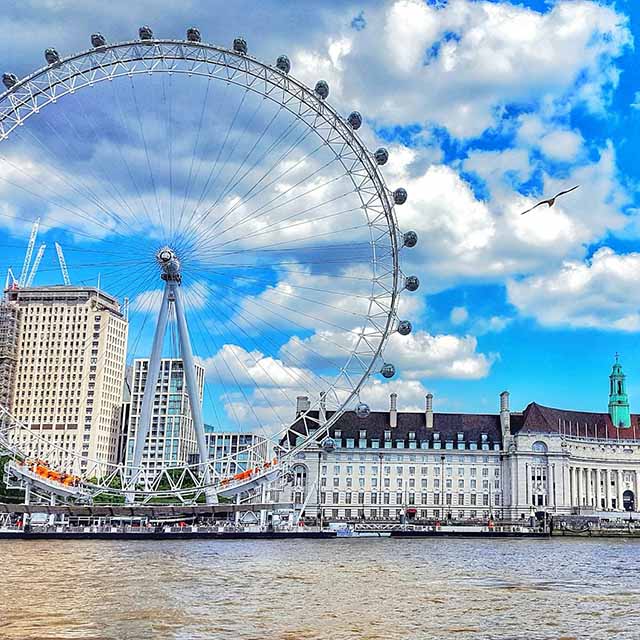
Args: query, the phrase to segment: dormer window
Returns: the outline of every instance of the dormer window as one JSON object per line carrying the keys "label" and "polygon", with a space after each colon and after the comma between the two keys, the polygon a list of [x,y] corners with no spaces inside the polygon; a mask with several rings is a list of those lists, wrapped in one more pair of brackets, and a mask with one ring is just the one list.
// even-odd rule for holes
{"label": "dormer window", "polygon": [[336,429],[334,432],[334,437],[336,438],[340,438],[342,437],[342,433],[340,429]]}
{"label": "dormer window", "polygon": [[463,432],[459,432],[458,431],[457,436],[458,441],[463,441],[464,439],[464,434]]}
{"label": "dormer window", "polygon": [[359,431],[359,438],[366,438],[367,434],[366,430],[362,429],[360,430]]}
{"label": "dormer window", "polygon": [[481,440],[482,442],[486,442],[488,439],[488,435],[486,433],[482,433],[481,436]]}
{"label": "dormer window", "polygon": [[412,431],[410,431],[408,435],[409,440],[415,440],[416,436],[416,433]]}
{"label": "dormer window", "polygon": [[391,440],[391,431],[389,430],[385,430],[384,433],[384,439],[387,440]]}
{"label": "dormer window", "polygon": [[435,441],[439,441],[440,439],[440,434],[438,432],[434,432],[433,437],[433,438]]}

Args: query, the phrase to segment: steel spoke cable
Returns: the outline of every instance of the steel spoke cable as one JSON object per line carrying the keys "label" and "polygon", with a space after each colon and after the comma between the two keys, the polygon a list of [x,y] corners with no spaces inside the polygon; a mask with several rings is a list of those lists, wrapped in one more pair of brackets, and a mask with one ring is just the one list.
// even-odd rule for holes
{"label": "steel spoke cable", "polygon": [[[254,404],[247,396],[244,388],[255,389],[255,393],[259,394],[270,407],[274,415],[282,425],[287,425],[290,420],[284,420],[272,403],[262,386],[260,386],[251,373],[246,365],[238,356],[236,352],[233,348],[228,350],[233,356],[241,371],[243,368],[247,377],[254,384],[241,384],[238,379],[232,367],[230,367],[225,355],[224,347],[217,349],[214,358],[219,354],[232,376],[245,401],[247,406],[256,419],[259,427],[266,439],[271,440],[273,435],[264,424],[254,409]],[[218,316],[216,304],[206,302],[206,307],[212,311],[214,316]],[[265,372],[273,384],[278,384],[265,369]],[[244,349],[243,350],[257,363],[255,356]],[[291,404],[291,399],[284,393],[285,399],[288,405]],[[280,387],[274,386],[275,390]]]}
{"label": "steel spoke cable", "polygon": [[[205,97],[203,101],[198,122],[198,126],[194,142],[189,171],[180,213],[178,224],[176,225],[179,235],[182,233],[182,225],[183,219],[186,209],[186,205],[191,193],[194,166],[202,130],[205,113],[207,109],[211,84],[211,77],[208,77],[205,93]],[[230,84],[226,82],[225,87],[224,96],[226,97]],[[196,178],[199,174],[200,168],[202,161],[200,158],[196,174]]]}
{"label": "steel spoke cable", "polygon": [[[300,238],[285,240],[262,245],[245,247],[237,250],[218,251],[210,249],[208,254],[200,252],[200,255],[208,255],[214,257],[218,257],[250,252],[256,253],[265,252],[299,251],[313,249],[325,250],[331,248],[331,245],[311,247],[295,247],[283,248],[282,245],[294,244],[303,241],[309,240],[309,237]],[[312,239],[339,234],[344,234],[349,231],[359,230],[368,226],[368,224],[315,234]],[[350,248],[355,245],[338,245],[341,247]],[[359,243],[370,247],[370,242],[365,243]]]}
{"label": "steel spoke cable", "polygon": [[[281,311],[271,312],[279,317],[287,319],[287,322],[291,322],[290,316],[290,312],[306,317],[312,320],[345,332],[350,332],[351,330],[328,320],[324,317],[311,315],[298,308],[289,307],[275,301],[261,298],[262,302],[282,309],[287,313],[283,315]],[[353,316],[362,319],[368,319],[368,317],[336,307],[324,302],[319,302],[288,292],[277,290],[277,293],[286,297],[322,305],[325,308],[332,308],[344,314]],[[249,296],[245,298],[246,303],[258,306],[262,306],[257,300],[256,296]],[[230,289],[232,292],[237,293],[237,289],[231,285],[216,281],[216,285]]]}
{"label": "steel spoke cable", "polygon": [[[64,199],[70,206],[65,206],[50,200],[41,193],[28,188],[5,177],[0,174],[0,180],[37,198],[44,201],[52,208],[57,207],[65,210],[86,220],[97,224],[108,231],[118,234],[114,227],[108,225],[96,219],[91,212],[81,209],[74,208],[74,203],[55,191],[48,185],[45,187],[54,194],[53,195]],[[20,171],[25,176],[34,182],[41,191],[44,185],[5,157],[0,154],[0,160]],[[14,217],[18,220],[18,216],[11,216],[7,214],[0,214],[3,217]],[[49,216],[48,219],[54,219]]]}
{"label": "steel spoke cable", "polygon": [[[227,318],[224,322],[233,324],[236,329],[248,338],[263,355],[267,353],[267,357],[274,357],[269,355],[267,350],[258,341],[254,336],[260,333],[261,325],[267,324],[259,320],[259,324],[253,323],[241,310],[239,305],[234,305],[225,297],[217,296],[215,291],[206,285],[207,292],[215,298],[218,304],[222,304],[233,313],[223,314]],[[301,371],[313,385],[319,380],[328,384],[330,383],[314,372],[306,369],[306,365],[294,356],[291,358],[299,363]],[[242,325],[233,320],[233,316],[239,317],[245,320],[246,324],[251,328],[258,330],[254,335],[247,332]],[[263,335],[263,340],[274,348],[274,353],[280,351],[284,345],[279,345],[272,340]],[[275,386],[281,386],[276,381],[271,378]],[[265,374],[271,377],[267,370]],[[284,336],[288,335],[280,331]],[[315,375],[315,378],[310,377]]]}
{"label": "steel spoke cable", "polygon": [[[57,169],[56,164],[58,160],[50,149],[40,139],[27,129],[26,134],[34,140],[42,149],[47,155],[51,156],[53,163],[46,165],[47,172],[73,192],[86,201],[92,202],[96,208],[103,212],[108,219],[113,219],[117,222],[118,218],[106,207],[97,199],[90,197],[60,171]],[[10,164],[24,175],[29,175],[26,171],[22,169],[17,165],[13,164],[9,159],[5,157],[5,161]],[[67,202],[71,202],[66,195],[57,194],[59,197],[64,198]],[[31,193],[26,187],[13,184],[24,190]],[[11,184],[11,181],[4,177],[0,178]],[[42,181],[39,181],[37,187],[42,188]],[[51,186],[47,185],[48,190],[54,191]],[[77,182],[84,184],[79,178],[76,178]],[[90,191],[89,187],[85,187],[86,191]],[[82,210],[77,204],[75,206]]]}
{"label": "steel spoke cable", "polygon": [[264,235],[269,235],[294,228],[324,221],[340,216],[359,211],[361,207],[355,207],[335,212],[314,218],[288,224],[283,227],[275,227],[295,219],[300,216],[333,203],[354,192],[351,191],[314,206],[296,212],[284,218],[278,219],[254,232],[243,235],[239,238],[230,239],[218,244],[213,245],[207,248],[213,249],[217,249],[239,241],[245,241],[252,238]]}
{"label": "steel spoke cable", "polygon": [[[242,183],[245,177],[255,170],[256,166],[274,149],[281,143],[285,141],[292,132],[294,132],[300,122],[299,120],[294,120],[286,127],[261,155],[254,162],[245,172],[245,173],[232,184],[227,191],[229,193],[237,186]],[[178,244],[187,244],[187,241],[193,240],[200,225],[191,223],[178,238]],[[214,206],[212,205],[199,217],[206,216],[213,210]],[[214,227],[219,224],[221,220],[214,221]]]}
{"label": "steel spoke cable", "polygon": [[[239,384],[238,380],[233,370],[227,362],[223,352],[213,334],[209,332],[208,336],[215,346],[215,353],[219,352],[223,354],[221,357],[222,362],[226,367],[230,375],[244,399],[246,403],[246,405],[254,415],[258,424],[261,425],[261,421],[253,409],[252,406],[247,397],[243,387]],[[234,396],[229,393],[221,375],[220,380],[222,383],[223,390],[228,404],[233,407],[234,400]],[[203,324],[196,313],[195,316],[195,321],[201,325]],[[215,368],[217,369],[216,360],[212,359]]]}
{"label": "steel spoke cable", "polygon": [[[232,229],[237,232],[243,224],[249,221],[253,223],[258,219],[263,217],[283,207],[285,207],[300,199],[343,179],[345,174],[334,177],[320,184],[315,186],[304,192],[269,208],[264,209],[272,204],[324,170],[336,160],[332,159],[325,165],[319,168],[295,184],[281,192],[273,198],[259,207],[255,209],[239,220],[228,226],[218,233],[214,235],[209,234],[209,243],[217,240],[226,233]],[[211,245],[206,244],[202,246],[216,246],[215,244]]]}
{"label": "steel spoke cable", "polygon": [[[267,268],[276,271],[275,267],[280,266],[294,265],[297,266],[304,264],[318,265],[335,264],[352,264],[356,265],[361,263],[349,261],[326,261],[306,262],[302,261],[249,264],[215,264],[216,271],[225,268],[232,269],[253,270],[257,269],[264,270]],[[319,275],[324,278],[337,278],[371,283],[371,278],[367,277],[333,273],[327,272],[322,272],[318,274],[314,274],[308,270],[298,270],[286,268],[278,271],[278,273],[308,275],[312,276]],[[371,266],[369,261],[366,266]]]}
{"label": "steel spoke cable", "polygon": [[196,210],[201,202],[204,198],[210,183],[218,167],[219,162],[227,143],[236,120],[244,104],[246,98],[249,93],[249,89],[246,88],[236,108],[233,116],[226,131],[222,144],[219,148],[214,163],[202,188],[200,196],[197,201],[198,203],[191,213],[186,227],[189,228],[193,222]]}
{"label": "steel spoke cable", "polygon": [[[129,212],[132,218],[141,230],[144,226],[138,217],[134,209],[129,203],[129,199],[122,195],[122,193],[116,184],[115,180],[110,180],[111,185],[119,200],[122,204]],[[87,109],[84,104],[84,100],[78,100],[85,121],[92,131],[94,144],[97,148],[101,142],[97,129],[94,124],[92,118],[89,118]],[[108,177],[108,172],[103,170],[102,173]]]}
{"label": "steel spoke cable", "polygon": [[[294,288],[328,294],[333,298],[338,297],[362,299],[370,300],[372,296],[348,292],[337,291],[333,289],[327,289],[303,285],[296,283]],[[278,286],[273,284],[272,280],[236,274],[234,278],[238,280],[244,280],[250,282],[264,283],[270,288],[266,290],[279,291]],[[222,276],[222,273],[214,270],[210,270],[209,273]],[[325,301],[313,302],[325,306]]]}
{"label": "steel spoke cable", "polygon": [[[262,335],[264,340],[274,348],[274,352],[284,352],[288,354],[296,365],[308,372],[307,376],[310,382],[314,383],[318,380],[330,386],[331,382],[313,371],[307,369],[307,364],[289,351],[284,344],[279,344],[265,335],[262,331],[264,324],[275,332],[280,334],[289,342],[291,338],[295,337],[258,316],[239,304],[234,304],[230,301],[230,297],[216,295],[216,291],[205,285],[211,295],[216,296],[217,302],[225,305],[237,317],[245,321],[250,328],[255,329],[255,335]],[[339,369],[340,365],[319,352],[314,350],[302,341],[298,341],[300,346],[333,367]],[[239,329],[252,340],[258,349],[264,353],[265,349],[249,334],[239,324],[233,322]],[[326,340],[334,346],[341,347],[349,353],[351,351],[332,341]],[[256,323],[249,318],[247,314],[256,319]],[[309,376],[315,376],[315,380]]]}
{"label": "steel spoke cable", "polygon": [[[94,162],[88,162],[86,164],[97,185],[101,185],[106,189],[106,185],[110,185],[112,189],[116,185],[107,172],[101,171],[102,177],[99,176],[94,169]],[[103,203],[105,207],[118,222],[125,224],[124,220],[114,211],[104,203],[95,190],[86,187],[96,204]],[[75,136],[75,139],[80,141],[84,138],[63,109],[62,113],[64,118]],[[67,138],[61,135],[56,128],[52,128],[47,121],[48,125],[69,151],[73,158],[73,150],[68,142]],[[118,198],[114,197],[113,193],[107,193],[108,197],[117,204]],[[82,100],[77,100],[82,110],[83,110]],[[126,202],[124,208],[128,207]],[[85,119],[88,119],[85,112]]]}
{"label": "steel spoke cable", "polygon": [[[217,237],[216,231],[224,221],[236,211],[277,183],[286,175],[294,170],[310,157],[322,149],[324,145],[320,145],[307,155],[303,156],[295,163],[254,192],[254,189],[264,181],[271,173],[275,168],[280,166],[283,161],[298,145],[299,141],[307,137],[311,132],[307,131],[284,152],[252,187],[229,208],[211,227],[201,238],[205,240]],[[235,228],[237,224],[233,224],[230,228]]]}
{"label": "steel spoke cable", "polygon": [[[116,144],[115,146],[118,152],[123,165],[132,184],[138,200],[151,228],[155,227],[155,224],[146,205],[146,198],[143,197],[133,171],[123,151],[123,144]],[[114,82],[110,83],[114,99],[117,108],[116,112],[119,118],[121,125],[121,131],[131,133],[131,128],[125,122],[124,110],[123,110],[119,92]]]}
{"label": "steel spoke cable", "polygon": [[246,153],[241,162],[237,167],[233,175],[230,177],[225,186],[210,207],[211,210],[230,193],[238,182],[233,182],[236,178],[238,174],[244,167],[247,161],[258,147],[262,140],[278,117],[282,111],[283,107],[280,104],[278,110],[267,123],[260,135],[255,140],[248,152]]}
{"label": "steel spoke cable", "polygon": [[[241,347],[269,379],[274,386],[271,388],[277,389],[281,387],[264,366],[252,353]],[[245,369],[247,375],[254,383],[256,389],[262,389],[251,373],[248,367],[238,357],[234,350],[232,352],[239,365]],[[214,312],[214,316],[219,318],[223,316],[215,312],[219,310],[217,305],[207,299],[204,302],[205,308]],[[226,326],[230,321],[235,327],[235,328],[246,334],[242,328],[230,318],[227,318],[222,320]],[[277,415],[280,420],[281,418],[271,403],[270,399],[265,396],[265,399]],[[284,399],[290,403],[290,398],[283,391]],[[234,345],[227,343],[228,346],[233,347]],[[218,301],[215,296],[212,299]],[[191,292],[187,295],[193,295]]]}
{"label": "steel spoke cable", "polygon": [[[255,182],[247,192],[242,196],[221,216],[212,224],[209,230],[205,233],[205,237],[213,234],[216,230],[237,208],[263,191],[263,188],[253,195],[253,191],[266,179],[275,168],[279,166],[286,157],[303,141],[312,133],[309,129],[301,133],[298,137],[275,161],[263,174],[261,178]],[[214,207],[210,207],[200,216],[200,220],[209,215]],[[266,156],[275,147],[271,146],[263,156],[257,160],[254,166]],[[292,126],[283,140],[284,141],[290,132],[295,131],[296,127]],[[195,230],[191,233],[191,239],[195,234]],[[297,125],[299,121],[296,121],[292,124]]]}
{"label": "steel spoke cable", "polygon": [[[23,191],[47,204],[52,208],[56,208],[64,210],[93,224],[96,224],[107,231],[115,234],[124,238],[128,237],[92,217],[91,214],[81,215],[76,211],[58,203],[52,202],[42,195],[8,179],[0,175],[1,180],[14,187]],[[93,240],[97,240],[101,242],[108,242],[118,245],[116,240],[108,241],[102,237],[87,233],[86,231],[73,226],[66,221],[47,215],[46,221],[54,221],[60,223],[61,227],[72,230],[74,234],[86,237]],[[24,221],[30,223],[35,222],[33,217],[26,218],[22,216],[0,212],[0,217]]]}
{"label": "steel spoke cable", "polygon": [[150,157],[148,146],[145,134],[134,83],[133,82],[133,77],[130,77],[130,86],[133,98],[134,105],[139,127],[140,136],[142,140],[144,148],[147,165],[149,171],[151,183],[157,208],[160,224],[164,234],[165,244],[167,233],[158,196],[158,194]]}
{"label": "steel spoke cable", "polygon": [[[117,222],[118,218],[98,197],[95,193],[79,175],[74,175],[74,181],[64,175],[57,167],[60,162],[60,158],[51,150],[50,146],[41,140],[41,138],[28,128],[23,131],[39,145],[42,150],[51,158],[51,164],[46,165],[47,171],[64,183],[70,189],[76,193],[81,197],[91,202],[109,218],[113,218]],[[58,138],[71,152],[69,144],[51,124],[45,118],[45,124]],[[80,188],[74,183],[79,182]]]}
{"label": "steel spoke cable", "polygon": [[169,86],[168,97],[166,87],[165,74],[161,74],[162,80],[162,101],[165,107],[165,112],[167,124],[168,137],[167,135],[168,155],[169,179],[169,226],[170,224],[169,235],[170,239],[174,237],[173,192],[173,138],[174,134],[173,130],[172,109],[172,80],[173,76],[169,73]]}
{"label": "steel spoke cable", "polygon": [[[204,201],[209,195],[216,184],[222,170],[230,161],[239,145],[241,141],[247,137],[247,132],[253,121],[265,102],[264,98],[259,101],[256,107],[246,122],[243,129],[236,137],[236,139],[232,146],[227,153],[225,161],[220,166],[214,180],[209,189],[202,193],[194,209],[194,217],[197,212]],[[218,201],[219,196],[218,196],[211,207],[212,209]],[[227,185],[220,190],[223,192]],[[227,186],[231,179],[230,177]]]}

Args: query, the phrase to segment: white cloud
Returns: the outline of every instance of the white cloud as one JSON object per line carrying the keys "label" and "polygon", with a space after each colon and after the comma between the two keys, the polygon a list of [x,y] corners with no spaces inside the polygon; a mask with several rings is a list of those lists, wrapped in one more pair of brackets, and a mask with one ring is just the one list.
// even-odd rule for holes
{"label": "white cloud", "polygon": [[492,364],[497,356],[493,354],[484,354],[477,351],[477,339],[470,335],[462,337],[444,334],[433,335],[422,331],[416,331],[408,336],[392,335],[385,351],[385,359],[395,364],[400,375],[409,379],[432,378],[475,379],[486,377],[489,373]]}
{"label": "white cloud", "polygon": [[630,331],[637,331],[640,327],[640,287],[637,276],[640,265],[640,253],[617,254],[612,248],[602,247],[587,261],[567,261],[559,269],[545,274],[532,276],[519,280],[513,280],[508,283],[508,299],[524,315],[533,316],[544,326],[565,326]]}
{"label": "white cloud", "polygon": [[[462,337],[445,334],[433,335],[423,331],[415,331],[407,337],[396,333],[391,335],[384,351],[384,360],[395,365],[398,376],[404,379],[437,378],[470,379],[482,378],[487,375],[496,356],[492,354],[485,354],[477,352],[477,339],[471,335]],[[342,334],[329,331],[321,331],[306,339],[292,338],[282,350],[312,368],[321,365],[321,361],[314,354],[322,354],[323,358],[340,358],[354,346],[355,334]]]}
{"label": "white cloud", "polygon": [[457,325],[464,324],[468,320],[469,316],[468,310],[462,306],[460,307],[452,307],[450,314],[450,320],[452,324]]}
{"label": "white cloud", "polygon": [[397,407],[399,411],[420,411],[424,410],[425,402],[425,396],[429,390],[418,380],[405,379],[399,378],[390,382],[384,381],[378,378],[374,378],[364,387],[360,395],[360,399],[368,404],[373,411],[385,411],[389,409],[389,397],[391,393],[397,393]]}
{"label": "white cloud", "polygon": [[474,335],[482,335],[488,333],[499,333],[506,329],[513,321],[513,318],[499,315],[495,315],[487,318],[480,318],[473,322],[472,331]]}
{"label": "white cloud", "polygon": [[610,62],[632,41],[623,17],[611,8],[585,1],[558,3],[544,13],[513,4],[454,0],[439,8],[416,0],[398,0],[380,8],[367,10],[367,28],[359,32],[349,31],[330,38],[312,54],[306,50],[296,57],[296,69],[309,81],[317,79],[318,64],[309,64],[309,60],[330,59],[329,52],[340,40],[342,53],[336,64],[322,70],[336,85],[336,95],[343,104],[366,108],[367,115],[389,125],[437,122],[446,126],[455,137],[477,136],[495,123],[497,108],[509,103],[564,102],[569,95],[576,101],[583,101],[591,110],[602,110],[608,99],[607,88],[618,80]]}

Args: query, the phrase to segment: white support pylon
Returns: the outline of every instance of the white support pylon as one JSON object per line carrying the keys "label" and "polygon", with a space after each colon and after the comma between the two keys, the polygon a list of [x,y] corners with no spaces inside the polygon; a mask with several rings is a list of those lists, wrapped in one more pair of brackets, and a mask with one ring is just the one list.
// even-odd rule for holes
{"label": "white support pylon", "polygon": [[134,473],[130,483],[131,491],[128,495],[128,502],[135,501],[135,485],[140,475],[145,442],[151,427],[153,403],[161,367],[162,348],[166,331],[170,304],[174,306],[178,331],[178,337],[191,415],[199,451],[201,469],[205,486],[205,496],[207,504],[214,504],[218,502],[217,495],[210,486],[211,479],[208,461],[209,456],[204,433],[204,425],[191,344],[180,287],[181,283],[180,264],[174,252],[168,248],[163,248],[157,254],[156,259],[162,270],[162,278],[165,282],[163,297],[157,321],[137,428],[133,456]]}

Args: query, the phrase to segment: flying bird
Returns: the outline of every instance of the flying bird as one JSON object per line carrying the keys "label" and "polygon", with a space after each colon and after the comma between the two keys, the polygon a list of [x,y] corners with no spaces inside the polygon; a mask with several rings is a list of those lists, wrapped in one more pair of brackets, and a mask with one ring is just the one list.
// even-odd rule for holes
{"label": "flying bird", "polygon": [[523,215],[533,210],[542,205],[546,204],[550,207],[553,206],[557,198],[576,189],[581,185],[577,185],[569,189],[562,191],[558,193],[550,199],[542,200],[532,207],[521,213]]}

